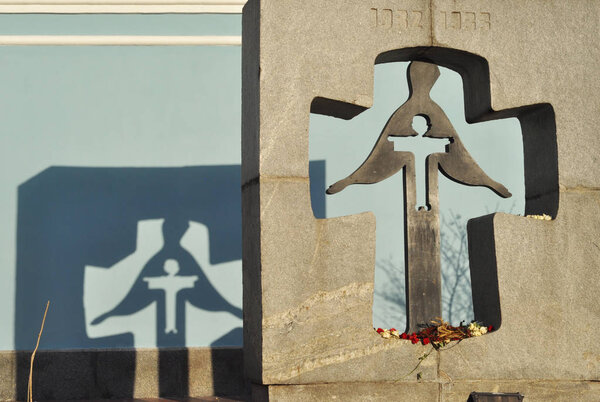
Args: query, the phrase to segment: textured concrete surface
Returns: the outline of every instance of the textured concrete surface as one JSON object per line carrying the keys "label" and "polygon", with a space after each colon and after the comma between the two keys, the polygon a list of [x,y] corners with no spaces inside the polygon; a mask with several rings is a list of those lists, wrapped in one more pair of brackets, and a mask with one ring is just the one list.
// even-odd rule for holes
{"label": "textured concrete surface", "polygon": [[600,383],[594,382],[552,381],[481,381],[446,383],[441,383],[421,381],[416,383],[345,383],[283,386],[253,386],[252,402],[278,401],[303,402],[327,400],[352,401],[401,401],[411,402],[415,401],[424,402],[430,401],[441,402],[466,402],[472,392],[520,393],[525,396],[526,401],[539,402],[554,401],[558,402],[581,401],[598,401],[600,397]]}
{"label": "textured concrete surface", "polygon": [[560,381],[473,381],[471,382],[459,382],[443,384],[440,395],[440,401],[449,402],[465,402],[471,392],[484,392],[519,393],[524,396],[524,401],[541,402],[551,401],[558,402],[585,401],[596,401],[600,400],[600,383],[596,382]]}
{"label": "textured concrete surface", "polygon": [[[250,392],[243,378],[242,350],[238,348],[192,348],[182,349],[96,350],[62,351],[38,351],[35,358],[33,377],[34,400],[84,400],[126,398],[136,399],[155,398],[162,396],[193,397],[205,397],[213,395],[242,396]],[[31,352],[12,352],[0,352],[0,401],[24,400],[26,398]],[[185,365],[183,370],[178,369],[177,365]],[[185,373],[183,377],[176,374],[181,371]]]}
{"label": "textured concrete surface", "polygon": [[252,402],[269,402],[273,401],[288,402],[308,402],[328,400],[349,401],[388,401],[411,402],[415,401],[424,402],[439,402],[439,384],[424,381],[417,383],[407,383],[400,385],[392,383],[348,383],[278,386],[261,386],[253,385],[252,392]]}
{"label": "textured concrete surface", "polygon": [[[555,381],[580,381],[581,390],[600,378],[598,353],[593,341],[595,324],[600,317],[598,296],[600,247],[594,244],[598,225],[600,175],[598,126],[600,45],[598,38],[600,3],[593,0],[573,2],[537,0],[406,0],[249,0],[243,18],[243,187],[245,371],[258,384],[301,384],[360,381],[374,383],[399,379],[424,351],[419,347],[377,338],[371,328],[372,291],[374,264],[374,220],[370,213],[322,221],[315,219],[310,208],[308,166],[309,111],[348,119],[373,104],[373,63],[415,60],[432,62],[458,71],[464,79],[466,115],[468,122],[511,116],[519,118],[523,130],[527,214],[550,214],[556,221],[541,221],[506,215],[482,218],[471,225],[473,260],[477,315],[500,329],[482,338],[471,339],[424,362],[423,380],[433,383],[474,380]],[[266,396],[296,392],[302,387],[270,388]],[[398,388],[412,388],[417,378],[404,379]]]}

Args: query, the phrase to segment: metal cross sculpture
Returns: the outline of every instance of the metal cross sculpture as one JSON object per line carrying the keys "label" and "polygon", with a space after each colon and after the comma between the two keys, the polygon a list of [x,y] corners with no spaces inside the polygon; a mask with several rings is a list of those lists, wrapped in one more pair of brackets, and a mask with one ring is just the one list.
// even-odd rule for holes
{"label": "metal cross sculpture", "polygon": [[[437,65],[421,62],[412,62],[408,69],[408,80],[410,92],[408,100],[394,112],[388,121],[369,156],[355,172],[329,187],[326,193],[333,194],[352,184],[370,184],[379,182],[393,175],[403,169],[404,182],[405,236],[407,331],[417,331],[419,325],[428,323],[433,319],[441,316],[441,277],[438,178],[438,169],[448,178],[464,185],[488,187],[505,199],[512,195],[503,185],[491,179],[479,166],[467,151],[443,110],[430,97],[430,92],[440,73]],[[427,120],[428,128],[423,137],[444,139],[447,144],[444,152],[430,154],[426,159],[426,198],[428,208],[422,207],[416,210],[416,191],[415,158],[412,152],[396,151],[390,137],[414,137],[419,134],[411,127],[414,116],[423,116]]]}

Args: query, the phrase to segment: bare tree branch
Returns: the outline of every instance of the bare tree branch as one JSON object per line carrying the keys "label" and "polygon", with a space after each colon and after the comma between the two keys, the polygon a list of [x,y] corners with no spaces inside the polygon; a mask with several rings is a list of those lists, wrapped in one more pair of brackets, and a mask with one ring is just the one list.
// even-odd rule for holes
{"label": "bare tree branch", "polygon": [[[442,310],[445,319],[453,324],[457,324],[461,321],[472,321],[473,313],[472,296],[468,257],[468,250],[466,226],[466,221],[458,214],[451,211],[441,215],[441,247],[442,279]],[[405,280],[404,263],[399,264],[388,258],[377,262],[377,267],[387,278],[385,284],[375,290],[375,296],[385,303],[385,307],[379,314],[385,316],[386,322],[398,322],[397,326],[406,320]]]}

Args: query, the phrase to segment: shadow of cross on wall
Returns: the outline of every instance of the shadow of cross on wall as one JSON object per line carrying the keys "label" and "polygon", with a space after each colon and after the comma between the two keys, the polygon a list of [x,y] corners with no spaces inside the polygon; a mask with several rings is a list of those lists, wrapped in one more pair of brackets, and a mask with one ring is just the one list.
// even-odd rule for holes
{"label": "shadow of cross on wall", "polygon": [[[104,267],[103,271],[135,253],[138,249],[150,247],[149,240],[138,244],[138,227],[140,222],[162,219],[167,226],[157,228],[150,237],[165,243],[162,253],[151,260],[145,259],[135,265],[139,268],[148,265],[160,275],[165,275],[163,256],[179,259],[181,274],[201,275],[206,266],[197,267],[190,256],[179,248],[178,236],[187,230],[188,222],[199,222],[207,227],[210,239],[207,258],[213,266],[241,259],[239,165],[220,165],[177,168],[135,168],[49,167],[19,186],[17,249],[17,280],[15,326],[15,345],[18,350],[31,348],[31,334],[36,333],[38,323],[31,319],[39,310],[40,302],[50,299],[53,307],[45,326],[43,348],[50,349],[136,347],[133,333],[128,331],[102,336],[92,336],[86,327],[84,301],[105,305],[113,293],[105,291],[100,298],[92,300],[84,295],[86,266]],[[169,346],[185,346],[185,340],[180,337],[156,340]],[[212,302],[208,294],[198,294],[203,306]],[[164,298],[157,294],[156,301],[163,304]],[[182,322],[181,331],[186,332]]]}
{"label": "shadow of cross on wall", "polygon": [[[209,264],[208,253],[209,236],[206,226],[196,222],[170,216],[166,219],[138,221],[138,231],[135,252],[110,267],[86,266],[84,280],[84,304],[88,337],[98,337],[118,331],[123,332],[134,331],[137,337],[150,336],[149,332],[154,332],[155,340],[150,343],[160,346],[181,346],[187,344],[186,336],[195,336],[191,341],[206,340],[209,333],[215,334],[220,332],[219,324],[237,334],[241,333],[242,310],[226,299],[234,300],[229,289],[224,288],[222,275],[228,276],[230,285],[239,292],[236,285],[242,283],[235,277],[240,275],[239,264]],[[213,312],[212,318],[198,320],[198,312]],[[220,312],[230,314],[232,319],[224,320]],[[156,321],[156,331],[146,328]],[[137,327],[128,325],[134,320],[138,322]],[[199,331],[195,328],[200,325],[205,331]],[[109,301],[107,295],[114,296]]]}
{"label": "shadow of cross on wall", "polygon": [[[419,331],[419,325],[427,324],[433,319],[441,316],[441,278],[438,179],[438,170],[451,180],[465,185],[488,187],[505,199],[512,195],[503,185],[491,179],[479,166],[465,148],[445,113],[430,97],[430,92],[440,74],[437,65],[421,62],[412,62],[408,69],[408,79],[410,92],[408,100],[393,113],[385,126],[369,156],[355,172],[329,187],[326,193],[334,194],[353,184],[370,184],[382,181],[403,170],[404,184],[406,292],[407,310],[407,332]],[[395,145],[392,141],[395,137],[415,137],[419,134],[412,127],[414,116],[422,116],[427,120],[428,128],[420,140],[431,139],[448,144],[443,152],[430,153],[426,159],[425,180],[426,206],[417,207],[415,154]]]}
{"label": "shadow of cross on wall", "polygon": [[[155,333],[158,347],[213,346],[242,346],[241,320],[229,313],[218,313],[240,323],[231,331],[220,322],[194,319],[214,313],[206,310],[224,305],[219,294],[202,291],[208,289],[203,275],[209,276],[212,284],[222,296],[235,301],[236,291],[241,305],[241,173],[240,164],[184,167],[111,168],[107,167],[51,167],[37,173],[18,187],[17,249],[14,339],[16,350],[33,350],[39,327],[40,312],[48,299],[51,303],[39,349],[134,348],[138,332]],[[120,376],[118,395],[134,396],[136,353],[122,352],[118,358],[118,370],[95,371],[95,364],[82,364],[80,372],[46,370],[42,367],[34,378],[40,384],[58,380],[73,385],[63,395],[69,395],[83,388],[90,398],[107,398],[107,384],[113,376]],[[188,356],[186,350],[158,350],[159,395],[188,395]],[[149,290],[145,277],[164,288],[170,284],[155,278],[168,277],[172,272],[188,281],[197,276],[196,289],[179,289],[178,303],[194,298],[200,306],[189,320],[181,320],[186,309],[180,304],[175,316],[180,315],[176,333],[172,332],[160,305],[166,302],[164,289]],[[157,307],[140,329],[130,315],[115,316],[98,325],[88,325],[110,309],[106,302],[115,295],[115,288],[135,291],[125,307],[135,310],[147,305],[149,296]],[[324,194],[315,189],[325,187],[325,161],[312,161],[310,167],[313,177],[313,208],[317,216],[325,217]],[[112,279],[110,268],[129,258],[136,259],[128,266],[134,268],[132,282]],[[26,390],[29,372],[29,360],[21,359],[17,364],[16,390]],[[225,265],[236,265],[238,274],[234,279],[221,272]],[[223,389],[223,373],[213,372],[215,390]],[[90,332],[104,325],[108,327],[104,335]],[[213,358],[229,354],[224,349],[217,349]],[[96,276],[87,281],[91,266],[95,267]],[[69,399],[48,394],[44,399]],[[202,247],[197,246],[201,238],[209,239]],[[93,303],[98,314],[89,314]],[[221,286],[212,280],[219,276]],[[98,365],[109,364],[99,358]],[[43,393],[44,387],[33,387]],[[178,261],[176,267],[169,260]],[[20,393],[19,401],[26,396]]]}

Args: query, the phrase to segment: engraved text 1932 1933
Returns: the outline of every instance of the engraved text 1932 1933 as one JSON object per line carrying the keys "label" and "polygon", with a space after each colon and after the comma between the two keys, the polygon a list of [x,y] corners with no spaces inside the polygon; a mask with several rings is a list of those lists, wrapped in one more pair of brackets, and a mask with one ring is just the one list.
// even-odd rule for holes
{"label": "engraved text 1932 1933", "polygon": [[[381,30],[389,30],[397,32],[406,32],[412,30],[424,29],[429,14],[425,10],[405,9],[379,8],[371,8],[371,26]],[[469,31],[489,31],[491,28],[491,14],[488,12],[481,12],[462,10],[452,10],[450,11],[439,11],[437,15],[437,22],[441,28],[446,30]]]}
{"label": "engraved text 1932 1933", "polygon": [[400,32],[417,29],[424,29],[425,13],[423,10],[400,9],[382,8],[371,8],[371,23],[373,27],[381,29],[391,29]]}

